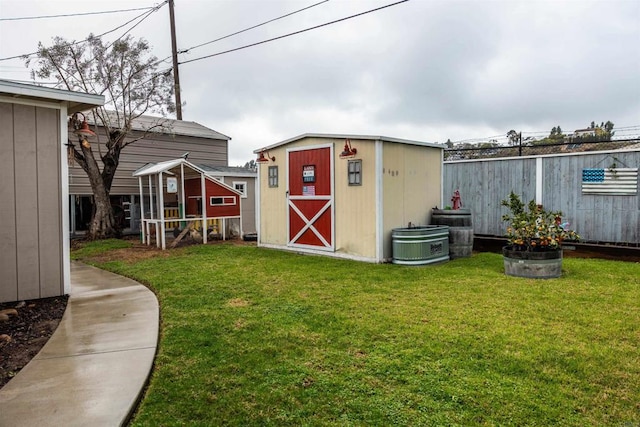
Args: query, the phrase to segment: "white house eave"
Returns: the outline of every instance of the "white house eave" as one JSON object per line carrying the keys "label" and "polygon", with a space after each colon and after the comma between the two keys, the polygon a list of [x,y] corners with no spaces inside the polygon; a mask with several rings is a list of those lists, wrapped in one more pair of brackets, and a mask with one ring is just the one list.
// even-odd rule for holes
{"label": "white house eave", "polygon": [[307,138],[337,139],[342,140],[346,139],[357,140],[361,140],[380,141],[396,143],[429,147],[444,149],[446,144],[439,144],[420,141],[410,140],[390,137],[369,135],[340,134],[306,133],[256,150],[253,153],[258,154],[264,150],[269,150],[300,140]]}
{"label": "white house eave", "polygon": [[97,95],[43,87],[3,80],[0,80],[0,95],[4,95],[19,100],[65,102],[67,105],[67,113],[72,114],[79,111],[85,111],[104,104],[105,100],[104,95]]}

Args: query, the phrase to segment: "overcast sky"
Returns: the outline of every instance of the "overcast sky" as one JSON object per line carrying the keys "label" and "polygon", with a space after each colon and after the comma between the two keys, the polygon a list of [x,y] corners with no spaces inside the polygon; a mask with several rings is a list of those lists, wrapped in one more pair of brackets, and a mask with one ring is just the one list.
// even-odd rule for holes
{"label": "overcast sky", "polygon": [[[229,145],[229,165],[242,165],[254,157],[253,150],[304,133],[338,133],[380,135],[440,143],[504,135],[511,129],[539,134],[559,124],[565,133],[610,119],[620,135],[640,136],[640,0],[560,1],[413,0],[366,15],[255,47],[180,65],[184,120],[195,121],[233,138]],[[178,49],[184,50],[311,5],[322,0],[175,0]],[[81,17],[0,21],[0,59],[35,51],[39,40],[48,45],[54,35],[76,40],[106,32],[143,12],[132,12]],[[385,5],[395,0],[331,0],[297,14],[179,56],[182,62],[293,32]],[[42,15],[79,13],[153,6],[160,2],[140,1],[59,1],[0,0],[0,19]],[[158,59],[171,55],[169,11],[165,5],[130,32],[149,40]],[[22,60],[0,61],[0,79],[30,80]],[[123,33],[128,26],[105,37],[111,41]]]}

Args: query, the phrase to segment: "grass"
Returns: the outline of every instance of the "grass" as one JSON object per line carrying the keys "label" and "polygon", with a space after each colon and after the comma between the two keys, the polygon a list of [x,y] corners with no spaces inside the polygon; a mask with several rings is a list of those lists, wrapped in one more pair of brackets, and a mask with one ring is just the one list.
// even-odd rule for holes
{"label": "grass", "polygon": [[[640,424],[640,264],[588,259],[565,258],[563,277],[537,281],[504,276],[501,255],[485,253],[435,266],[419,267],[376,265],[228,244],[186,247],[153,258],[121,257],[107,245],[106,251],[118,256],[98,258],[100,267],[137,279],[155,291],[161,304],[161,341],[151,382],[132,424],[136,426],[176,425],[345,426],[428,425],[562,425],[566,426],[605,425],[631,426]],[[83,249],[94,256],[102,252],[102,242]]]}

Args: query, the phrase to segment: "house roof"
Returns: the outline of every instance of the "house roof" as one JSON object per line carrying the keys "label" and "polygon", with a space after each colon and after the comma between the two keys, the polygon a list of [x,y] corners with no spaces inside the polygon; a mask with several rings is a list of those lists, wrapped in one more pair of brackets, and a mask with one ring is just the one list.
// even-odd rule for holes
{"label": "house roof", "polygon": [[[132,130],[141,131],[145,131],[155,126],[162,126],[157,130],[150,131],[165,134],[171,134],[211,139],[228,140],[232,138],[193,121],[185,121],[164,117],[148,115],[143,115],[136,118],[132,122]],[[108,110],[107,114],[112,118],[117,123],[116,112]],[[87,118],[88,123],[94,123],[90,114]]]}
{"label": "house roof", "polygon": [[255,150],[254,153],[257,154],[264,150],[269,150],[275,148],[306,138],[313,138],[334,139],[343,140],[347,139],[354,140],[358,140],[383,141],[395,143],[414,145],[444,149],[446,144],[430,143],[426,142],[411,140],[382,136],[365,135],[345,134],[334,134],[312,133],[305,133],[289,139]]}
{"label": "house roof", "polygon": [[214,176],[227,176],[250,177],[257,177],[257,170],[249,168],[242,167],[222,166],[212,166],[204,164],[198,164],[198,166],[204,170],[207,175]]}
{"label": "house roof", "polygon": [[36,101],[45,102],[66,102],[69,114],[90,109],[104,104],[104,96],[70,91],[37,86],[30,84],[19,83],[6,80],[0,80],[0,98],[9,97],[11,102],[21,103],[19,101],[25,101],[32,102]]}
{"label": "house roof", "polygon": [[178,120],[167,118],[144,115],[135,119],[132,124],[132,128],[135,130],[141,130],[143,131],[157,124],[160,119],[163,123],[163,127],[171,129],[169,130],[171,131],[163,133],[172,133],[178,135],[197,137],[212,139],[231,140],[231,137],[225,135],[198,123],[198,122]]}

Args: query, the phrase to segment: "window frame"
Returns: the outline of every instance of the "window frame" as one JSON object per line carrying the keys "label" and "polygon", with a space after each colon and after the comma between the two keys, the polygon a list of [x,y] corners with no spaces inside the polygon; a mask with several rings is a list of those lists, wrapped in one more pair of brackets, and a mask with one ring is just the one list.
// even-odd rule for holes
{"label": "window frame", "polygon": [[[232,183],[232,187],[237,191],[241,192],[241,198],[246,198],[248,197],[247,190],[247,181],[233,181]],[[242,185],[242,190],[239,190],[237,187],[236,189],[236,185]]]}
{"label": "window frame", "polygon": [[[276,166],[269,166],[268,169],[268,187],[271,188],[277,188],[279,183],[279,172],[277,164]],[[273,175],[272,171],[274,171]]]}
{"label": "window frame", "polygon": [[[232,196],[210,196],[209,199],[209,206],[219,207],[220,206],[232,206],[236,205],[236,197]],[[214,203],[214,199],[222,199],[222,203]],[[230,200],[231,202],[228,201]]]}
{"label": "window frame", "polygon": [[[355,159],[353,160],[348,160],[347,165],[347,170],[348,186],[362,186],[362,159]],[[353,170],[351,169],[353,164]]]}

